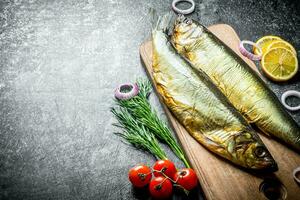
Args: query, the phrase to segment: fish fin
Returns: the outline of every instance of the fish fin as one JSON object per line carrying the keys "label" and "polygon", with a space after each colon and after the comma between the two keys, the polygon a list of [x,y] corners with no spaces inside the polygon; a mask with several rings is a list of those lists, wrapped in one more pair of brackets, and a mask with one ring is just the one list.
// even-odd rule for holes
{"label": "fish fin", "polygon": [[204,137],[205,142],[202,144],[205,146],[210,150],[219,155],[222,157],[223,157],[230,160],[230,158],[234,155],[230,152],[229,152],[227,148],[220,144],[205,136]]}
{"label": "fish fin", "polygon": [[161,30],[168,35],[171,30],[172,30],[172,26],[174,19],[174,15],[171,11],[166,14],[162,16],[158,16],[156,10],[150,7],[149,12],[151,18],[152,30]]}
{"label": "fish fin", "polygon": [[218,149],[224,149],[224,147],[218,143],[214,141],[210,138],[207,136],[203,135],[203,137],[205,141],[205,145],[206,145],[211,148]]}
{"label": "fish fin", "polygon": [[210,145],[208,146],[213,146],[219,148],[222,146],[212,140],[206,137],[205,138],[206,144]]}
{"label": "fish fin", "polygon": [[153,8],[149,8],[148,12],[149,14],[152,27],[152,30],[156,29],[155,28],[159,17],[156,10]]}

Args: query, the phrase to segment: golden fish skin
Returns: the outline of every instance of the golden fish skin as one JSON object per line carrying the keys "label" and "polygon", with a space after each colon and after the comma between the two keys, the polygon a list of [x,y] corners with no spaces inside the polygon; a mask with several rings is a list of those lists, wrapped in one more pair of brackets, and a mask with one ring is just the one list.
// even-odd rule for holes
{"label": "golden fish skin", "polygon": [[167,36],[164,32],[161,24],[163,24],[164,17],[152,32],[153,44],[153,75],[158,91],[164,102],[176,118],[197,141],[211,151],[227,159],[240,166],[251,169],[277,171],[277,165],[269,152],[254,130],[249,125],[244,119],[226,100],[222,93],[212,84],[207,76],[203,73],[196,72],[192,68],[176,51],[169,41]]}
{"label": "golden fish skin", "polygon": [[286,111],[274,93],[268,87],[260,77],[235,53],[205,27],[195,21],[179,16],[176,20],[172,37],[172,42],[179,53],[185,57],[192,65],[197,70],[204,71],[211,79],[214,83],[228,99],[233,106],[244,116],[249,123],[253,123],[261,130],[268,135],[273,135],[296,149],[300,151],[300,130],[299,126]]}

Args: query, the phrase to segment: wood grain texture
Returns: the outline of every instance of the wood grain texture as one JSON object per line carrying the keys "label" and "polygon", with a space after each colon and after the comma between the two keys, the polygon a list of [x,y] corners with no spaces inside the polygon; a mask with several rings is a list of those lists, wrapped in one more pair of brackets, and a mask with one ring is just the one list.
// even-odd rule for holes
{"label": "wood grain texture", "polygon": [[[197,174],[201,185],[207,199],[211,200],[224,199],[236,200],[245,199],[266,199],[263,193],[259,191],[260,184],[265,180],[271,178],[280,181],[286,189],[287,193],[287,199],[300,199],[300,188],[292,178],[292,173],[293,169],[300,165],[300,155],[289,149],[276,141],[261,134],[260,135],[262,139],[270,151],[277,162],[280,170],[271,174],[255,174],[252,172],[248,172],[235,166],[229,162],[215,155],[207,150],[191,137],[181,125],[172,115],[165,105],[162,103],[169,121],[173,128],[190,162]],[[230,47],[246,61],[253,70],[257,71],[255,64],[251,61],[240,54],[237,48],[240,40],[233,28],[225,24],[219,24],[208,27],[210,30]],[[153,82],[152,71],[152,44],[150,40],[141,45],[140,50],[141,57],[144,62],[146,71]]]}

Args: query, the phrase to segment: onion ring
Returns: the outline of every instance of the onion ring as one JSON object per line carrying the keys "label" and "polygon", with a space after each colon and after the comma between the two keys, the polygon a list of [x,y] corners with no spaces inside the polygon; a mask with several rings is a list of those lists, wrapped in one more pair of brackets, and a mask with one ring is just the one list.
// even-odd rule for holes
{"label": "onion ring", "polygon": [[126,100],[130,99],[135,96],[139,93],[139,88],[137,84],[135,82],[134,84],[130,83],[126,83],[118,86],[115,91],[115,98],[119,100]]}
{"label": "onion ring", "polygon": [[[172,4],[172,8],[176,13],[181,14],[188,14],[192,13],[195,9],[195,2],[192,0],[173,0]],[[187,2],[191,3],[191,7],[187,9],[183,10],[184,9],[180,9],[176,7],[176,3],[177,4],[180,2]]]}
{"label": "onion ring", "polygon": [[[262,50],[258,45],[251,41],[244,40],[240,42],[239,46],[239,50],[243,56],[244,56],[250,59],[251,60],[256,60],[254,61],[261,60],[262,54]],[[259,53],[260,54],[256,55],[252,53],[245,49],[244,44],[248,44],[253,46],[258,49]]]}
{"label": "onion ring", "polygon": [[300,184],[300,178],[297,177],[300,177],[300,167],[298,167],[294,169],[293,172],[293,176],[295,181],[299,184]]}
{"label": "onion ring", "polygon": [[294,96],[300,98],[300,92],[295,90],[289,90],[285,92],[284,92],[281,97],[281,101],[284,106],[289,110],[291,111],[295,111],[300,110],[300,105],[292,107],[292,106],[287,105],[286,100],[286,98],[290,96]]}

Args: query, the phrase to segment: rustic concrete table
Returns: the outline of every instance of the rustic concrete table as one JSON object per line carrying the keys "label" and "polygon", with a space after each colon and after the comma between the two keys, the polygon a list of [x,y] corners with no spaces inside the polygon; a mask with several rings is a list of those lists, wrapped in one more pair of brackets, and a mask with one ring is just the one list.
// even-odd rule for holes
{"label": "rustic concrete table", "polygon": [[[113,90],[118,84],[146,76],[141,64],[138,50],[140,44],[150,36],[150,26],[148,12],[149,7],[155,8],[161,14],[170,10],[171,1],[160,0],[154,1],[115,0],[39,1],[1,1],[0,6],[0,146],[0,199],[149,199],[147,192],[134,190],[126,178],[128,169],[138,163],[152,164],[155,160],[152,156],[121,142],[120,138],[113,134],[115,130],[111,125],[114,121],[109,109],[113,104]],[[242,39],[255,40],[264,35],[271,34],[278,35],[292,43],[296,48],[300,49],[300,27],[299,4],[291,0],[283,1],[272,0],[259,2],[255,0],[243,1],[201,0],[196,2],[196,12],[191,16],[206,25],[218,23],[227,23],[234,27]],[[287,89],[300,89],[299,72],[297,77],[285,84],[268,83],[278,97]],[[188,198],[180,194],[174,195],[174,199],[201,199],[201,192],[199,188]],[[164,119],[164,116],[156,97],[152,94],[151,101]],[[181,162],[167,149],[168,156],[181,168]],[[290,114],[300,123],[300,112]],[[291,99],[290,104],[300,103],[299,99]]]}

